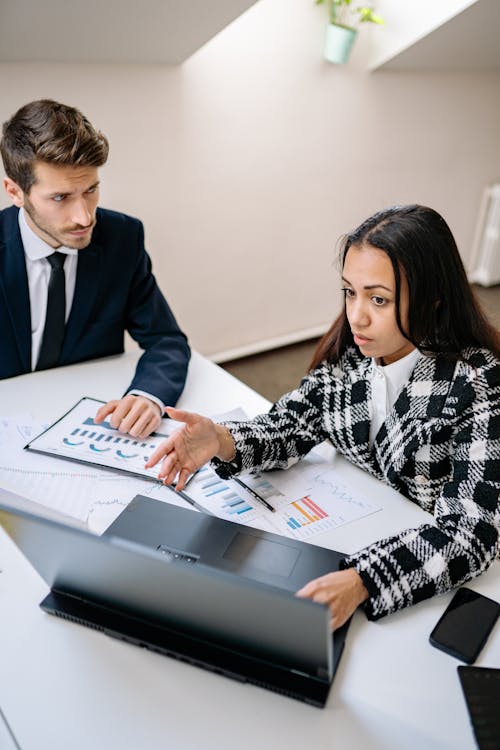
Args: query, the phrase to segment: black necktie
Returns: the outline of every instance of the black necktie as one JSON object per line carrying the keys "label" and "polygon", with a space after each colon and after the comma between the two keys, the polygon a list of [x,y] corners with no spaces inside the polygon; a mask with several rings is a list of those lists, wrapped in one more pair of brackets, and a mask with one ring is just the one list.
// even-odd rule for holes
{"label": "black necktie", "polygon": [[67,254],[55,252],[46,258],[51,266],[51,270],[48,288],[47,308],[45,324],[40,352],[36,368],[38,370],[46,369],[57,365],[62,347],[64,337],[66,304],[64,264]]}

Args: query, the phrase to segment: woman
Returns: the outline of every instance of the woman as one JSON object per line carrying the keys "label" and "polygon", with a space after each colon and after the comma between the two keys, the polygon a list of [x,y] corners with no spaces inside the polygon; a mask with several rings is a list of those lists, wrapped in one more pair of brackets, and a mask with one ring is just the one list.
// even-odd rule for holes
{"label": "woman", "polygon": [[158,477],[169,485],[178,474],[178,489],[182,489],[189,474],[212,458],[218,472],[224,479],[242,471],[287,468],[323,440],[329,440],[343,455],[434,515],[434,521],[379,541],[343,560],[342,569],[308,583],[298,594],[330,606],[333,629],[342,625],[360,604],[372,620],[467,582],[487,568],[500,549],[500,395],[499,334],[486,320],[473,296],[452,233],[443,218],[431,208],[412,205],[390,208],[371,217],[344,239],[341,255],[345,308],[318,346],[310,370],[298,389],[282,397],[267,414],[243,423],[215,424],[207,418],[174,409],[167,410],[170,417],[186,422],[185,426],[163,443],[151,457],[148,467],[164,458]]}

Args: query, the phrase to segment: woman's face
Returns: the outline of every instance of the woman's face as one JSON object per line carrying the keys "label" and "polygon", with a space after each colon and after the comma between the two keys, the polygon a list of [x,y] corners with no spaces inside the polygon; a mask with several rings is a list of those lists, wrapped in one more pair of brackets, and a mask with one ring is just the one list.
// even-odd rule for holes
{"label": "woman's face", "polygon": [[[416,347],[404,337],[398,327],[396,320],[396,285],[391,261],[385,252],[368,244],[357,246],[350,246],[346,256],[342,276],[345,297],[347,318],[356,344],[363,355],[383,360],[385,365],[395,362],[408,354]],[[407,331],[409,300],[408,285],[405,277],[401,273],[400,308],[400,316],[403,329]]]}

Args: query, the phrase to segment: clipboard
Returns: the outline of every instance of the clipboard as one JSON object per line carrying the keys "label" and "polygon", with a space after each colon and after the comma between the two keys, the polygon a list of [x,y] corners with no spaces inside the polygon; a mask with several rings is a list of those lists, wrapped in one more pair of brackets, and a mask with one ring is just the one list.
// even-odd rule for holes
{"label": "clipboard", "polygon": [[[157,478],[158,468],[145,469],[144,465],[150,456],[163,441],[179,428],[179,423],[173,420],[163,419],[159,432],[155,432],[145,439],[137,439],[112,427],[107,420],[99,424],[94,424],[94,417],[98,408],[106,402],[85,395],[70,409],[24,446],[25,450],[90,466],[105,470],[117,472],[161,484]],[[198,510],[207,511],[184,492],[175,492]]]}

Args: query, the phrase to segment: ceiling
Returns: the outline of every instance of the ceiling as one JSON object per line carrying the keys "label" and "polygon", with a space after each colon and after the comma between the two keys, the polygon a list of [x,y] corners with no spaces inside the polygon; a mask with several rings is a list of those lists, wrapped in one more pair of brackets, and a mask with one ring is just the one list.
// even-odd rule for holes
{"label": "ceiling", "polygon": [[453,69],[477,70],[482,69],[500,69],[500,0],[478,0],[478,1],[406,49],[397,54],[382,64],[377,66],[378,70]]}
{"label": "ceiling", "polygon": [[133,0],[18,0],[0,0],[0,62],[95,62],[118,63],[181,63],[226,26],[254,4],[255,0]]}

